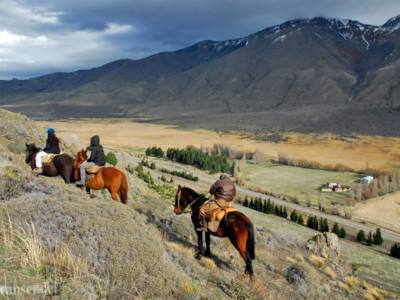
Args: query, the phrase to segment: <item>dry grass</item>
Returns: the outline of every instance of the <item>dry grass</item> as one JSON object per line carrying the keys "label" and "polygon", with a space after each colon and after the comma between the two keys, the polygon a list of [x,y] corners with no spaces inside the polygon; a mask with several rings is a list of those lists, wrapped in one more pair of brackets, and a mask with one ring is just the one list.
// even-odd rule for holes
{"label": "dry grass", "polygon": [[325,266],[322,271],[323,271],[323,273],[327,275],[330,279],[334,279],[338,276],[337,275],[329,266]]}
{"label": "dry grass", "polygon": [[310,254],[309,258],[308,256],[308,261],[313,265],[319,268],[323,268],[324,267],[326,263],[326,259],[319,256],[313,255],[315,254]]}
{"label": "dry grass", "polygon": [[400,219],[400,192],[390,194],[374,198],[361,203],[357,204],[355,208],[352,212],[352,216],[357,219],[362,220],[376,224],[381,227],[388,228],[395,231],[400,232],[400,222],[397,221]]}
{"label": "dry grass", "polygon": [[290,157],[298,159],[311,159],[325,165],[333,165],[342,164],[357,169],[376,168],[391,169],[400,165],[400,138],[394,138],[361,136],[356,139],[343,139],[330,134],[321,135],[290,133],[283,134],[290,140],[280,143],[262,142],[252,139],[251,135],[229,134],[220,134],[212,131],[202,130],[185,131],[172,126],[157,125],[132,122],[126,119],[112,120],[92,120],[78,120],[59,122],[38,122],[38,125],[55,127],[61,135],[66,132],[75,132],[85,144],[93,134],[100,134],[105,145],[113,147],[146,147],[156,145],[164,147],[172,146],[183,147],[189,145],[211,147],[215,144],[226,144],[239,151],[259,152],[276,159],[280,153],[284,153]]}
{"label": "dry grass", "polygon": [[202,257],[200,261],[200,264],[204,266],[206,268],[210,270],[212,270],[216,268],[216,266],[215,262],[211,259],[206,257]]}
{"label": "dry grass", "polygon": [[1,226],[1,232],[0,241],[3,247],[11,251],[16,255],[12,258],[21,270],[30,270],[34,273],[45,275],[51,274],[54,277],[68,278],[74,280],[80,279],[89,275],[89,266],[88,262],[72,255],[68,248],[63,245],[51,251],[45,249],[38,237],[33,223],[29,223],[28,231],[21,227],[17,227],[13,225],[9,217],[2,219]]}

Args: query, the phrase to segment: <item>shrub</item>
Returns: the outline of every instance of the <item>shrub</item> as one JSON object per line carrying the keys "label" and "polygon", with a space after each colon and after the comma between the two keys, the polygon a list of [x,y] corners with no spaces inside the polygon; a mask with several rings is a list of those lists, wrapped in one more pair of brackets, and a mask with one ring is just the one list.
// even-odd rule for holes
{"label": "shrub", "polygon": [[391,247],[390,254],[390,255],[396,258],[400,258],[400,243],[396,243]]}
{"label": "shrub", "polygon": [[114,166],[117,165],[118,161],[116,155],[112,152],[108,152],[106,156],[106,162]]}
{"label": "shrub", "polygon": [[186,173],[185,171],[174,171],[176,170],[171,171],[167,169],[163,168],[160,171],[164,173],[180,177],[193,181],[197,182],[199,180],[198,176],[196,176],[190,173]]}
{"label": "shrub", "polygon": [[135,169],[134,168],[131,164],[127,164],[129,165],[126,167],[126,169],[130,174],[133,174]]}

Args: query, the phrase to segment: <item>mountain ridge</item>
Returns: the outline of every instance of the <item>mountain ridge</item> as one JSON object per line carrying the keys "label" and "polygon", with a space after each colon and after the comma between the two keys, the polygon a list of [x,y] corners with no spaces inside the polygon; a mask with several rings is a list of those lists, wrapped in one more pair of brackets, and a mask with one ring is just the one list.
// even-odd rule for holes
{"label": "mountain ridge", "polygon": [[[310,124],[316,121],[313,131],[333,131],[339,133],[351,133],[399,135],[385,123],[386,115],[396,123],[399,106],[400,85],[396,75],[400,70],[400,54],[397,50],[400,45],[400,16],[395,16],[380,26],[364,24],[354,20],[319,17],[293,20],[269,27],[242,38],[220,41],[205,40],[176,51],[159,53],[139,60],[124,59],[115,61],[96,68],[68,73],[55,73],[26,80],[0,81],[0,105],[11,110],[21,112],[37,118],[94,117],[136,117],[172,123],[176,120],[191,117],[197,120],[192,126],[218,129],[222,127],[271,130],[270,121],[248,118],[248,114],[264,112],[279,128],[301,131],[310,131]],[[340,115],[350,110],[357,123],[362,124],[363,115],[370,115],[375,111],[377,117],[367,119],[374,129],[365,128],[361,125],[352,126],[352,117]],[[286,112],[287,118],[276,118],[274,112]],[[325,122],[333,122],[332,118],[337,118],[337,125],[326,127]],[[240,113],[247,116],[232,124]],[[199,115],[212,120],[203,123]]]}

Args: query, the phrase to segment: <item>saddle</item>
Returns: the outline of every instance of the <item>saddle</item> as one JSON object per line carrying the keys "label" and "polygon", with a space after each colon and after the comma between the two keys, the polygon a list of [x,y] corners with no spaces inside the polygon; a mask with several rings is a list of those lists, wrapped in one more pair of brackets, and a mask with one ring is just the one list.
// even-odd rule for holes
{"label": "saddle", "polygon": [[205,219],[206,219],[207,225],[207,229],[212,232],[216,232],[220,224],[220,223],[225,217],[228,213],[235,211],[237,211],[237,209],[233,207],[230,207],[226,208],[217,208],[212,210],[208,212]]}
{"label": "saddle", "polygon": [[99,166],[95,165],[97,166],[91,166],[86,169],[86,173],[89,175],[95,174],[99,172],[104,166]]}
{"label": "saddle", "polygon": [[113,166],[107,163],[103,166],[96,166],[98,165],[91,166],[86,169],[86,173],[89,175],[93,175],[98,173],[102,168],[107,167],[111,167]]}

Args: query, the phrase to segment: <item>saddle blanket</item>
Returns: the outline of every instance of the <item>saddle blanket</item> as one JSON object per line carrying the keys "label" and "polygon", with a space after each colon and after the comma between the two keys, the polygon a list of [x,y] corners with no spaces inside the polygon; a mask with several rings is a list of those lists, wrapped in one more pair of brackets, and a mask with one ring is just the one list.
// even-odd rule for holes
{"label": "saddle blanket", "polygon": [[47,154],[41,157],[42,164],[44,164],[49,165],[52,161],[54,158],[55,156],[56,158],[57,154]]}

